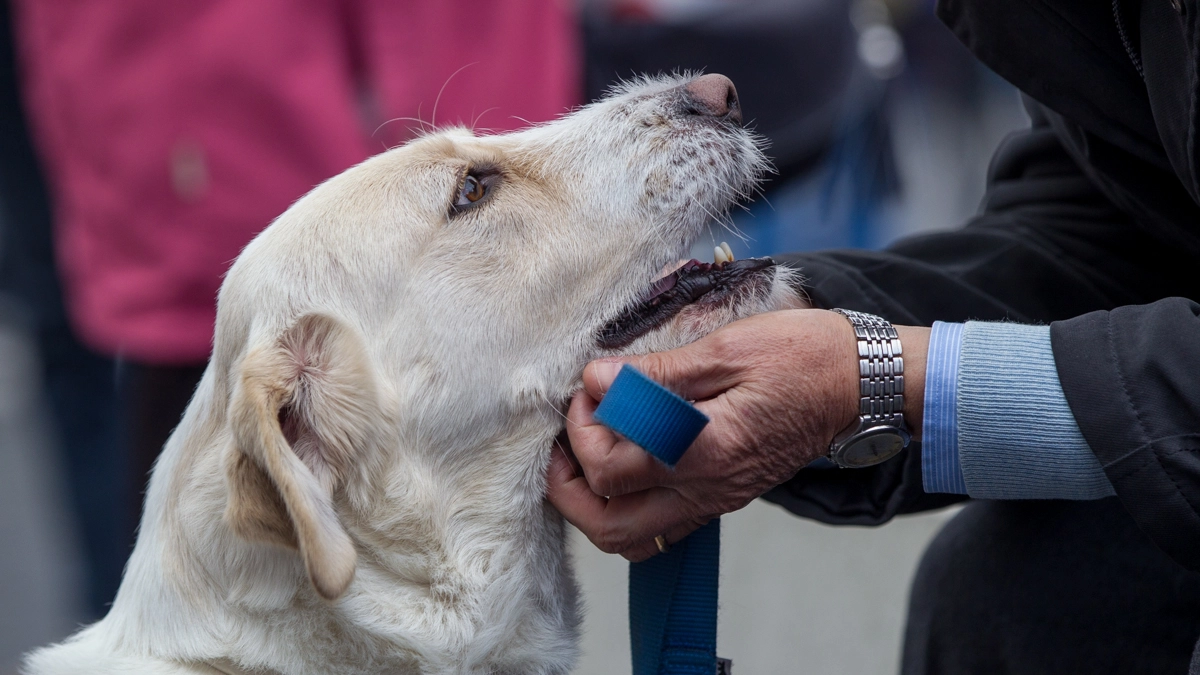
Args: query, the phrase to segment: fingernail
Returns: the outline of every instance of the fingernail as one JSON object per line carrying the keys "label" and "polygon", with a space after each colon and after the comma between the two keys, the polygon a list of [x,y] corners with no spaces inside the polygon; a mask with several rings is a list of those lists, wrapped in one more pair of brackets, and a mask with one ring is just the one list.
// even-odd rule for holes
{"label": "fingernail", "polygon": [[615,360],[599,360],[594,363],[597,380],[602,390],[607,391],[623,366],[623,362]]}

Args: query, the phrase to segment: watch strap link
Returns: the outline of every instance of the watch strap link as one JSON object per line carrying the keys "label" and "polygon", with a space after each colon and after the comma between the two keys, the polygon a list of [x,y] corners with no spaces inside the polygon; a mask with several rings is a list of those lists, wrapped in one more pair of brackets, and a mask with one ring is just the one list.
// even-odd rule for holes
{"label": "watch strap link", "polygon": [[843,309],[832,309],[847,318],[853,327],[857,340],[858,358],[860,377],[860,420],[865,426],[886,425],[903,428],[904,390],[904,365],[901,342],[895,329],[891,323],[875,315]]}

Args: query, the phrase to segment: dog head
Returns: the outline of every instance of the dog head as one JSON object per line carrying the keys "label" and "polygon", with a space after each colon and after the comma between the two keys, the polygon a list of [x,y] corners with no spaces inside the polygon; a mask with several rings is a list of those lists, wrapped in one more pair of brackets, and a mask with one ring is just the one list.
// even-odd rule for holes
{"label": "dog head", "polygon": [[706,225],[753,188],[765,166],[758,139],[741,127],[737,97],[727,78],[710,75],[640,80],[556,121],[508,135],[480,136],[462,128],[438,131],[372,158],[312,190],[249,245],[232,268],[221,291],[214,357],[216,400],[226,402],[231,441],[225,462],[230,490],[226,519],[242,537],[299,549],[314,587],[326,599],[341,596],[355,575],[357,551],[370,547],[375,563],[397,571],[447,533],[445,522],[486,510],[541,514],[544,472],[550,441],[561,428],[560,407],[577,386],[583,365],[597,356],[678,347],[736,318],[777,307],[785,292],[784,273],[763,260],[677,265]]}

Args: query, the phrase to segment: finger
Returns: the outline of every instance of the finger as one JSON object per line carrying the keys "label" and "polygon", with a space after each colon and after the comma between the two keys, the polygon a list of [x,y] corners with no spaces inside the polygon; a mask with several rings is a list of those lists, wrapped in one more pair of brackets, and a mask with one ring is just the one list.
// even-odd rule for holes
{"label": "finger", "polygon": [[[644,542],[620,554],[631,562],[641,562],[655,556],[666,552],[660,549],[656,538],[647,543]],[[694,522],[690,521],[674,528],[662,535],[667,545],[667,551],[672,547],[678,544],[694,531],[709,521],[705,520],[701,522]]]}
{"label": "finger", "polygon": [[675,479],[672,471],[632,442],[619,437],[609,429],[594,420],[595,402],[582,390],[574,396],[568,411],[568,436],[573,453],[588,484],[595,493],[606,496],[618,496],[640,491],[657,486],[673,484]]}
{"label": "finger", "polygon": [[581,479],[577,478],[559,486],[551,496],[551,503],[557,507],[567,520],[580,530],[602,551],[620,554],[652,542],[656,535],[673,530],[687,521],[686,505],[675,491],[665,488],[656,488],[615,498],[605,499],[594,494]]}
{"label": "finger", "polygon": [[548,494],[560,486],[579,477],[579,473],[574,463],[566,450],[556,443],[551,446],[551,456],[547,471],[547,490]]}
{"label": "finger", "polygon": [[661,553],[655,540],[648,542],[643,542],[627,550],[620,552],[620,555],[633,563],[645,561]]}
{"label": "finger", "polygon": [[633,357],[613,357],[594,360],[585,366],[582,377],[585,391],[593,398],[598,401],[603,399],[623,365],[633,361]]}
{"label": "finger", "polygon": [[576,474],[564,452],[554,449],[552,453],[547,473],[547,499],[568,521],[587,534],[586,527],[603,518],[603,513],[607,500],[591,491],[584,478]]}
{"label": "finger", "polygon": [[566,458],[570,464],[575,476],[583,475],[583,471],[577,460],[574,456],[567,429],[565,427],[556,437],[552,445],[553,449],[560,451]]}
{"label": "finger", "polygon": [[582,389],[573,398],[568,410],[568,436],[575,455],[590,486],[600,495],[618,496],[658,486],[675,487],[696,477],[709,476],[714,468],[711,461],[712,457],[726,454],[739,437],[735,430],[742,426],[728,417],[735,413],[724,396],[696,402],[695,406],[711,420],[674,467],[667,467],[637,446],[617,435],[593,418],[599,403]]}
{"label": "finger", "polygon": [[665,532],[673,532],[691,520],[692,508],[677,491],[667,488],[653,488],[644,491],[608,499],[601,520],[591,524],[597,538],[602,543],[618,552],[629,550],[648,542],[653,543],[654,537]]}
{"label": "finger", "polygon": [[[695,402],[696,407],[709,418],[709,422],[671,469],[670,476],[661,484],[677,487],[718,478],[717,489],[726,485],[727,474],[740,464],[739,459],[753,462],[757,458],[748,450],[753,446],[753,438],[746,435],[757,427],[748,428],[737,407],[730,405],[729,393],[709,400]],[[714,499],[718,496],[710,493]]]}
{"label": "finger", "polygon": [[585,389],[594,399],[599,400],[606,394],[623,365],[628,363],[655,381],[687,400],[699,400],[711,397],[736,384],[739,379],[737,368],[716,358],[711,346],[703,340],[675,350],[638,356],[599,359],[590,363],[584,368],[583,379]]}
{"label": "finger", "polygon": [[[729,431],[730,422],[727,418],[729,410],[722,399],[695,402],[695,407],[708,417],[709,421],[673,466],[668,467],[635,445],[633,447],[645,457],[650,458],[659,469],[657,486],[676,487],[687,484],[697,478],[711,477],[723,465],[714,465],[713,458],[726,456],[730,447],[736,443],[737,437]],[[610,457],[619,457],[623,452],[622,444],[630,442],[619,440],[609,452]],[[615,466],[620,460],[612,460]],[[634,465],[631,460],[627,466]]]}
{"label": "finger", "polygon": [[707,521],[687,519],[681,508],[683,504],[677,492],[660,488],[610,500],[595,494],[587,485],[583,478],[576,475],[565,452],[553,451],[548,474],[547,499],[568,521],[582,532],[602,551],[620,554],[632,561],[644,560],[660,552],[655,537],[663,533],[669,545],[678,542]]}
{"label": "finger", "polygon": [[594,414],[598,407],[598,401],[591,396],[586,390],[580,390],[573,395],[567,413],[567,423],[566,427],[569,432],[583,428],[591,429],[595,426],[598,430],[591,433],[597,433],[601,430],[607,430],[608,434],[616,438],[615,434],[595,420]]}

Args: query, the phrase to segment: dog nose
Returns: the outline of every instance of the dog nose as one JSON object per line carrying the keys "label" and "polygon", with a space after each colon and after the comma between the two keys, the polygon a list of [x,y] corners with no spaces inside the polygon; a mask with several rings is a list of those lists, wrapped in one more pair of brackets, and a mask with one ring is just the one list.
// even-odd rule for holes
{"label": "dog nose", "polygon": [[738,124],[742,123],[742,115],[736,89],[733,83],[728,77],[718,74],[707,74],[693,80],[683,87],[693,105],[689,111],[694,114],[728,119]]}

